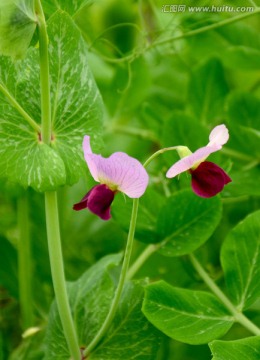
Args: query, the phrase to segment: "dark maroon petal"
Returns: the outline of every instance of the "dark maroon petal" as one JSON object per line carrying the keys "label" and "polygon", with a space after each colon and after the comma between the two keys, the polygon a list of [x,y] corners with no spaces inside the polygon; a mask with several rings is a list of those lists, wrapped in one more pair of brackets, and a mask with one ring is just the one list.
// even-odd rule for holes
{"label": "dark maroon petal", "polygon": [[204,161],[194,170],[190,170],[192,178],[192,188],[194,192],[198,195],[202,197],[208,198],[214,196],[219,193],[223,189],[224,185],[232,181],[230,177],[226,174],[224,170],[212,162]]}
{"label": "dark maroon petal", "polygon": [[111,218],[110,210],[110,206],[114,198],[115,194],[115,192],[110,189],[104,184],[100,184],[93,187],[84,197],[81,201],[73,206],[74,211],[75,210],[80,210],[86,208],[87,208],[92,212],[97,215],[103,220],[107,220]]}
{"label": "dark maroon petal", "polygon": [[97,186],[100,186],[98,185],[97,185],[91,189],[81,200],[81,201],[73,205],[73,209],[77,211],[87,208],[88,206],[87,207],[88,199],[89,195],[93,189]]}

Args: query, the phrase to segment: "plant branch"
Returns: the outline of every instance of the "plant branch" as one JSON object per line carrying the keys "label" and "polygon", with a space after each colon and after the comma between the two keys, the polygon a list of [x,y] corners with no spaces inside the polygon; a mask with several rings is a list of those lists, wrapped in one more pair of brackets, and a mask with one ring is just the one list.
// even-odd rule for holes
{"label": "plant branch", "polygon": [[209,31],[213,30],[217,28],[222,27],[241,20],[246,18],[257,14],[260,12],[260,8],[256,8],[254,12],[246,13],[226,19],[213,24],[208,25],[182,34],[177,36],[155,42],[146,47],[146,50],[149,50],[155,47],[169,43],[178,40],[185,38],[190,37]]}
{"label": "plant branch", "polygon": [[59,222],[57,198],[57,192],[45,192],[45,205],[46,217],[47,233],[49,253],[52,277],[58,310],[63,328],[70,352],[74,360],[81,360],[80,348],[78,345],[77,334],[74,326],[68,299],[65,279],[62,253],[60,235]]}
{"label": "plant branch", "polygon": [[40,0],[36,0],[35,7],[38,19],[39,40],[40,70],[40,75],[41,97],[41,104],[42,130],[42,140],[46,145],[50,144],[51,140],[51,114],[50,91],[49,64],[48,45],[48,36],[47,32],[45,19],[43,11]]}
{"label": "plant branch", "polygon": [[41,133],[41,129],[40,125],[35,122],[30,116],[21,106],[8,90],[7,91],[6,87],[1,84],[0,85],[0,90],[4,96],[8,99],[9,103],[15,108],[37,133]]}
{"label": "plant branch", "polygon": [[136,260],[131,266],[127,274],[127,278],[128,280],[132,279],[141,267],[151,255],[157,251],[160,247],[158,244],[149,244],[139,256]]}
{"label": "plant branch", "polygon": [[[74,360],[81,360],[81,354],[76,331],[73,321],[66,286],[64,270],[61,243],[59,222],[57,198],[57,192],[45,192],[45,208],[47,232],[48,245],[51,268],[52,278],[57,305],[64,333],[68,346],[71,355]],[[38,18],[39,40],[40,70],[41,101],[42,129],[42,141],[47,145],[49,145],[51,141],[51,114],[50,91],[49,69],[48,48],[48,38],[44,14],[43,11],[40,0],[36,0],[35,7]]]}
{"label": "plant branch", "polygon": [[236,308],[228,298],[210,277],[193,254],[190,254],[189,257],[191,262],[198,273],[204,281],[206,284],[225,306],[230,312],[234,317],[235,320],[248,330],[255,335],[259,336],[260,334],[260,329],[246,317],[243,313],[239,312]]}

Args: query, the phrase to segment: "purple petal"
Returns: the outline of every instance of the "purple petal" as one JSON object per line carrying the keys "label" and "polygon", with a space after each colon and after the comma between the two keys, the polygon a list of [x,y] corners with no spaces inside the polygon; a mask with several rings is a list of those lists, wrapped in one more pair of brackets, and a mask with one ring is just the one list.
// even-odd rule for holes
{"label": "purple petal", "polygon": [[167,171],[166,176],[166,177],[171,178],[175,177],[177,175],[190,169],[198,163],[202,162],[203,161],[212,153],[217,151],[222,147],[219,145],[214,145],[210,146],[206,146],[199,149],[190,155],[185,157],[178,161]]}
{"label": "purple petal", "polygon": [[147,187],[149,179],[147,172],[141,163],[135,159],[122,152],[117,152],[113,154],[108,158],[104,158],[100,155],[93,154],[90,145],[90,137],[85,135],[83,143],[84,156],[92,176],[97,181],[106,185],[112,189],[118,190],[124,193],[131,198],[138,198],[142,196]]}
{"label": "purple petal", "polygon": [[192,188],[194,192],[198,195],[202,197],[208,198],[214,196],[220,192],[226,184],[232,181],[230,177],[225,173],[226,172],[214,163],[205,161],[200,164],[195,170],[190,170],[192,178]]}
{"label": "purple petal", "polygon": [[209,138],[210,142],[207,146],[211,146],[215,144],[218,145],[222,146],[223,145],[227,142],[229,138],[229,134],[228,130],[224,124],[223,124],[215,127],[211,132]]}
{"label": "purple petal", "polygon": [[92,212],[97,215],[103,220],[107,220],[111,218],[110,210],[110,206],[114,198],[115,194],[115,192],[110,189],[104,184],[100,184],[95,186],[85,195],[81,201],[73,206],[74,211],[75,210],[83,210],[81,209],[87,208]]}

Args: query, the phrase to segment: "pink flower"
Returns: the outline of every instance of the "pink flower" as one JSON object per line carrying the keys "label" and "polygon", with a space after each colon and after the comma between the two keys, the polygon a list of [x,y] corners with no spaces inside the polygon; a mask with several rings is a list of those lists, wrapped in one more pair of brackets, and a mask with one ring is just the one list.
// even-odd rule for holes
{"label": "pink flower", "polygon": [[223,125],[216,126],[210,133],[208,145],[197,150],[193,153],[190,152],[188,148],[180,147],[179,153],[185,153],[189,156],[184,157],[178,161],[170,168],[166,174],[166,177],[172,178],[181,173],[186,171],[190,172],[192,180],[192,189],[198,196],[209,198],[219,193],[227,183],[232,181],[225,171],[215,164],[211,162],[205,161],[210,154],[221,149],[224,144],[228,141],[229,135],[226,126],[222,124]]}
{"label": "pink flower", "polygon": [[85,195],[81,201],[73,206],[73,210],[80,210],[87,208],[102,219],[107,220],[111,218],[110,210],[110,206],[117,192],[122,192],[131,198],[138,198],[143,195],[147,187],[149,179],[147,172],[141,163],[135,159],[122,152],[116,152],[107,158],[103,158],[101,155],[93,154],[91,149],[89,136],[84,136],[83,145],[84,156],[90,172],[95,181],[99,182],[101,184],[95,186]]}

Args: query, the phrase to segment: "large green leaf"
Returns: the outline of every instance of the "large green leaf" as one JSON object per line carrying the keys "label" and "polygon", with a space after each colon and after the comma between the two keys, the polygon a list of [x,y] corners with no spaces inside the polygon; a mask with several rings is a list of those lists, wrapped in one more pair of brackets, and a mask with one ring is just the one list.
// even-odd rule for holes
{"label": "large green leaf", "polygon": [[0,5],[0,54],[10,56],[16,59],[24,57],[28,48],[34,32],[36,28],[37,19],[34,10],[34,0],[1,0]]}
{"label": "large green leaf", "polygon": [[222,56],[224,65],[225,65],[231,68],[234,68],[234,66],[239,69],[251,70],[259,70],[260,68],[260,53],[259,49],[249,48],[251,47],[239,46],[231,46],[233,47],[229,47],[223,51]]}
{"label": "large green leaf", "polygon": [[[208,129],[197,122],[195,118],[181,112],[173,112],[172,116],[166,121],[164,126],[163,133],[163,145],[166,147],[171,146],[175,146],[180,145],[189,147],[191,151],[195,151],[200,147],[206,145],[208,142],[209,134]],[[193,135],[196,134],[196,136]]]}
{"label": "large green leaf", "polygon": [[176,340],[191,344],[199,344],[206,343],[223,335],[229,330],[233,323],[233,319],[221,303],[212,295],[206,292],[188,290],[173,287],[163,281],[146,286],[146,293],[142,310],[148,320],[165,334]]}
{"label": "large green leaf", "polygon": [[[47,146],[41,142],[39,135],[9,103],[2,93],[0,96],[1,100],[0,107],[1,118],[0,129],[0,175],[8,178],[19,183],[25,187],[30,186],[39,191],[52,190],[61,185],[75,183],[85,170],[86,166],[83,160],[82,147],[82,139],[85,134],[92,135],[92,143],[95,142],[100,129],[100,122],[102,115],[102,104],[100,95],[87,63],[87,49],[79,31],[70,18],[66,13],[58,12],[48,21],[50,64],[52,115],[53,132],[51,145]],[[0,80],[2,84],[36,122],[40,123],[40,101],[38,51],[31,48],[26,59],[16,64],[12,64],[8,59],[1,57],[0,62]]]}
{"label": "large green leaf", "polygon": [[225,78],[223,67],[220,61],[215,58],[213,58],[195,68],[192,74],[189,87],[188,101],[190,104],[192,112],[204,123],[216,123],[222,118],[224,102],[226,96],[228,92],[228,87]]}
{"label": "large green leaf", "polygon": [[[141,311],[141,305],[143,297],[143,290],[141,286],[137,284],[128,283],[124,289],[116,315],[106,336],[100,346],[88,356],[90,360],[109,360],[134,359],[153,360],[159,345],[159,338],[157,330],[146,320]],[[112,299],[115,290],[117,269],[115,268],[119,263],[121,259],[121,255],[111,255],[102,259],[82,275],[80,279],[68,285],[69,298],[80,344],[86,347],[93,338],[101,326],[108,312]],[[61,359],[69,359],[69,354],[57,309],[56,304],[54,304],[51,311],[45,344],[46,346],[46,352],[44,360]]]}
{"label": "large green leaf", "polygon": [[231,94],[228,99],[227,106],[228,121],[230,130],[230,140],[227,146],[235,150],[246,154],[252,156],[252,158],[260,158],[260,150],[259,146],[260,136],[260,99],[256,97],[250,93],[238,93],[236,92]]}
{"label": "large green leaf", "polygon": [[94,1],[92,0],[42,0],[43,7],[45,12],[50,15],[56,11],[59,10],[64,10],[69,13],[67,14],[73,15],[79,10],[84,7],[84,6],[89,5]]}
{"label": "large green leaf", "polygon": [[213,356],[212,360],[259,360],[260,356],[260,336],[251,337],[239,340],[229,341],[222,341],[218,340],[214,341],[209,344]]}
{"label": "large green leaf", "polygon": [[143,360],[153,360],[156,356],[157,351],[159,347],[161,338],[160,334],[146,319],[141,312],[141,309],[144,293],[143,287],[137,284],[128,283],[125,287],[122,297],[120,305],[115,318],[108,334],[101,346],[90,356],[90,360],[119,360],[123,359],[130,360],[138,359]]}
{"label": "large green leaf", "polygon": [[157,233],[159,234],[161,241],[161,245],[159,252],[166,256],[178,256],[193,252],[197,248],[207,241],[214,231],[219,223],[222,209],[221,202],[219,197],[214,197],[209,199],[205,199],[197,196],[189,190],[183,190],[168,198],[165,204],[159,211],[157,223]]}
{"label": "large green leaf", "polygon": [[251,214],[244,220],[231,230],[224,243],[221,250],[221,261],[225,276],[226,284],[231,298],[240,310],[247,308],[260,297],[260,285],[259,281],[260,273],[260,211]]}

